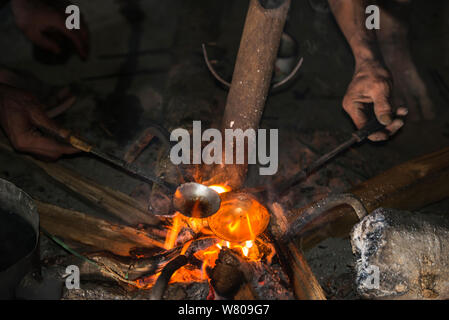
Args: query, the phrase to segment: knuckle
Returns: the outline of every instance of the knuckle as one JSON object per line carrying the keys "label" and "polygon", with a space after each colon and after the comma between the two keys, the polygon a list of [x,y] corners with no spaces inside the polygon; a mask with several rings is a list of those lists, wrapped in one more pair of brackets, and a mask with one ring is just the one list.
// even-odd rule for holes
{"label": "knuckle", "polygon": [[372,87],[376,92],[380,92],[387,93],[390,91],[390,86],[387,81],[386,81],[382,79],[378,79],[378,80],[373,82],[372,85]]}

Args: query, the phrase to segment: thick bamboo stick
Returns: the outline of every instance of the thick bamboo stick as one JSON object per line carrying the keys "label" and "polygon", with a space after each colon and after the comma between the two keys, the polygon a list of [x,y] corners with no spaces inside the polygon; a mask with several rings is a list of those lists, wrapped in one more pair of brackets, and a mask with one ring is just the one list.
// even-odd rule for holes
{"label": "thick bamboo stick", "polygon": [[[449,147],[396,166],[373,178],[348,191],[359,198],[369,213],[379,207],[383,207],[404,210],[416,210],[449,197]],[[342,206],[331,210],[323,217],[313,222],[306,228],[301,236],[301,248],[307,250],[328,237],[346,237],[354,224],[359,221],[353,210],[346,206]],[[288,225],[307,208],[303,208],[293,211]]]}
{"label": "thick bamboo stick", "polygon": [[[291,0],[281,0],[274,2],[275,5],[266,6],[267,1],[257,0],[251,0],[248,11],[237,57],[231,85],[222,121],[222,128],[223,132],[227,129],[240,129],[244,131],[248,129],[258,130],[271,82],[274,65]],[[248,167],[248,154],[244,164],[227,164],[216,168],[213,179],[220,183],[225,182],[235,189],[240,188],[245,181]],[[247,143],[255,143],[254,140]]]}

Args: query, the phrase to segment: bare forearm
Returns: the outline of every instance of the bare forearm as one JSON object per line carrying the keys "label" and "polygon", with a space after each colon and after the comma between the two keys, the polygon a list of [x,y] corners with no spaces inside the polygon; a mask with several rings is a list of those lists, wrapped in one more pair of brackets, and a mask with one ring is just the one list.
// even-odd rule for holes
{"label": "bare forearm", "polygon": [[335,18],[347,40],[353,52],[356,64],[356,67],[368,61],[382,62],[382,58],[379,46],[378,45],[375,30],[368,30],[365,25],[365,21],[366,17],[365,12],[366,8],[370,3],[366,0],[328,0],[330,6]]}

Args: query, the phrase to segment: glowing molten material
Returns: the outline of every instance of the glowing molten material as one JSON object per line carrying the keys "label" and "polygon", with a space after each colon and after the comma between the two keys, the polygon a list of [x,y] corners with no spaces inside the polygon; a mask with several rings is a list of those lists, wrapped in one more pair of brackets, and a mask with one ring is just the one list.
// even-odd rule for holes
{"label": "glowing molten material", "polygon": [[221,206],[218,212],[208,218],[208,222],[210,229],[220,238],[235,243],[240,243],[246,241],[253,240],[267,228],[270,216],[266,208],[262,205],[252,196],[246,193],[229,193],[222,197],[222,201]]}

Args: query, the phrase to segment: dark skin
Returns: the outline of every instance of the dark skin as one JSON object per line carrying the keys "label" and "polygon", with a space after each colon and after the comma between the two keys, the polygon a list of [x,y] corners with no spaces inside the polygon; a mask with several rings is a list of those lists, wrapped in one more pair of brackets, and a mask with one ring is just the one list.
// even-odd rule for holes
{"label": "dark skin", "polygon": [[403,106],[396,106],[392,104],[392,91],[393,83],[391,75],[384,62],[378,43],[375,30],[368,30],[365,26],[365,9],[371,3],[365,0],[359,0],[355,1],[329,0],[330,7],[335,17],[353,52],[355,61],[355,69],[352,81],[349,85],[343,101],[343,107],[358,128],[364,127],[368,120],[364,111],[371,105],[373,105],[375,116],[380,123],[386,126],[384,131],[374,133],[368,138],[373,141],[380,141],[385,140],[398,131],[404,124],[403,120],[397,117],[405,116],[409,111]]}
{"label": "dark skin", "polygon": [[[46,128],[56,133],[60,127],[45,114],[45,108],[35,96],[28,92],[13,87],[7,84],[0,83],[0,124],[14,147],[21,152],[31,153],[45,159],[54,160],[65,154],[71,154],[79,152],[72,147],[58,142],[41,134],[39,128]],[[46,32],[50,31],[59,33],[71,41],[82,59],[88,58],[89,42],[88,30],[83,21],[80,30],[68,30],[65,25],[66,15],[63,8],[70,3],[64,2],[64,6],[60,8],[51,6],[46,2],[39,0],[12,0],[11,5],[17,25],[29,40],[36,45],[56,54],[61,52],[60,44],[47,36]]]}
{"label": "dark skin", "polygon": [[11,87],[7,85],[0,84],[0,124],[6,133],[12,144],[18,151],[35,154],[46,160],[54,160],[65,154],[70,154],[77,153],[78,150],[70,146],[63,144],[43,135],[37,128],[46,128],[54,132],[58,132],[61,128],[51,119],[45,114],[44,107],[40,103],[35,96],[25,91]]}

